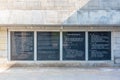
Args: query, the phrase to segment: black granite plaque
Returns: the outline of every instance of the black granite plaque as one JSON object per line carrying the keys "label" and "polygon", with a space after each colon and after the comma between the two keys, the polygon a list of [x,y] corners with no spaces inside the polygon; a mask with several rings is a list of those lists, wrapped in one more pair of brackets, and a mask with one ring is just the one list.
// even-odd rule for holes
{"label": "black granite plaque", "polygon": [[89,49],[88,52],[89,56],[89,60],[111,60],[111,32],[89,32],[88,34],[89,42],[88,40],[89,45]]}
{"label": "black granite plaque", "polygon": [[60,40],[59,42],[60,38],[59,39],[60,35],[59,32],[38,32],[37,35],[37,60],[59,60],[60,58]]}
{"label": "black granite plaque", "polygon": [[63,60],[85,60],[85,32],[64,32],[63,35]]}
{"label": "black granite plaque", "polygon": [[34,58],[34,33],[32,32],[11,32],[11,60],[33,60]]}

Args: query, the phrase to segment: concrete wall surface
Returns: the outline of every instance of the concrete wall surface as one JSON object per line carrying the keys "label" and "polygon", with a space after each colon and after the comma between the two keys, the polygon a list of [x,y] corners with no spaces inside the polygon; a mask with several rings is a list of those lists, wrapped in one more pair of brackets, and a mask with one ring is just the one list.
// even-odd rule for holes
{"label": "concrete wall surface", "polygon": [[6,57],[7,60],[7,45],[8,47],[7,41],[8,37],[7,39],[7,29],[5,28],[0,28],[0,57]]}
{"label": "concrete wall surface", "polygon": [[2,10],[3,9],[15,9],[19,10],[17,9],[30,10],[34,10],[36,9],[39,10],[37,9],[42,10],[65,10],[63,9],[67,10],[69,9],[70,10],[75,10],[75,8],[91,9],[120,9],[120,1],[118,0],[0,0],[0,5],[1,5],[0,9]]}
{"label": "concrete wall surface", "polygon": [[[113,50],[114,58],[116,63],[120,63],[120,32],[113,32],[113,41],[112,39]],[[116,59],[117,58],[119,59]]]}
{"label": "concrete wall surface", "polygon": [[[111,19],[109,20],[113,19],[115,20],[117,18],[114,16],[118,16],[119,19],[120,8],[120,0],[85,0],[0,0],[0,24],[62,24],[68,22],[67,24],[75,24],[79,22],[84,24],[84,20],[86,23],[88,18],[89,20],[89,16],[92,17],[97,16],[101,18],[102,18],[102,24],[101,22],[101,20],[100,21],[100,25],[106,23],[106,20]],[[84,17],[77,17],[81,20],[76,19],[78,22],[73,21],[75,20],[74,15],[76,18],[76,14]],[[92,22],[88,24],[91,24],[96,23],[95,19],[94,17],[92,21]],[[119,20],[118,18],[115,22],[117,21],[118,23],[114,23],[114,21],[112,20],[113,25],[114,24],[118,24],[119,22]],[[99,19],[98,21],[97,23],[99,23]],[[104,20],[103,18],[105,17],[105,19]],[[91,17],[90,21],[92,19]],[[88,12],[85,11],[87,10]],[[90,15],[89,13],[90,11]],[[73,23],[74,22],[76,23]]]}
{"label": "concrete wall surface", "polygon": [[70,24],[75,25],[77,25],[75,24],[80,25],[120,25],[120,11],[118,10],[79,10],[77,11],[64,21],[63,24],[72,25]]}

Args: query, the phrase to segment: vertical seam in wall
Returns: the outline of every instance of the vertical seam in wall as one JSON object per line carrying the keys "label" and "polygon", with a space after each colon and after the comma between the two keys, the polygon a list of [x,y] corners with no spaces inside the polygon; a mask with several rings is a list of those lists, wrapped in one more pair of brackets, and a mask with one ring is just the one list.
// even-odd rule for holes
{"label": "vertical seam in wall", "polygon": [[7,60],[9,60],[9,54],[8,56],[9,52],[8,54],[9,50],[8,52],[9,48],[9,45],[8,40],[9,42],[8,38],[8,34],[9,36],[8,31],[8,27],[7,29]]}
{"label": "vertical seam in wall", "polygon": [[10,35],[11,33],[9,32],[12,32],[8,30],[8,60],[11,61],[11,54],[10,50],[11,52],[10,48],[11,50],[11,45],[10,40],[11,42],[10,38],[11,39]]}
{"label": "vertical seam in wall", "polygon": [[113,31],[111,31],[111,59],[114,63],[114,59],[113,48],[114,44],[113,46],[113,39],[114,35],[113,37]]}
{"label": "vertical seam in wall", "polygon": [[64,32],[60,31],[60,61],[64,60],[63,59],[63,47],[62,49],[63,43],[63,33]]}
{"label": "vertical seam in wall", "polygon": [[85,56],[86,54],[85,60],[88,61],[88,31],[86,31],[85,34],[85,47],[86,45],[85,50]]}
{"label": "vertical seam in wall", "polygon": [[34,61],[37,61],[37,31],[34,31]]}

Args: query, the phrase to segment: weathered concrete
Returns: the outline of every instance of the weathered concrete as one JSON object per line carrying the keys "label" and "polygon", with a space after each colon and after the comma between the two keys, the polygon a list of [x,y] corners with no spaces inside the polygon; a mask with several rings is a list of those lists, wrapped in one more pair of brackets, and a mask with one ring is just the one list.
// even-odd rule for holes
{"label": "weathered concrete", "polygon": [[22,10],[1,10],[0,13],[0,24],[58,24],[62,23],[63,20],[67,18],[68,14],[70,14],[71,11],[67,10],[24,10],[26,11]]}
{"label": "weathered concrete", "polygon": [[0,10],[75,10],[77,8],[82,7],[90,0],[0,0],[0,6],[1,4]]}
{"label": "weathered concrete", "polygon": [[120,0],[89,0],[89,1],[86,5],[81,8],[84,10],[89,10],[87,9],[92,10],[120,10],[120,5],[119,7],[120,3]]}
{"label": "weathered concrete", "polygon": [[118,0],[115,1],[111,0],[90,0],[88,3],[81,8],[80,8],[75,12],[65,20],[64,20],[63,24],[70,25],[77,25],[75,24],[80,25],[109,25],[107,24],[112,25],[120,25],[120,8],[119,4],[120,6],[120,1]]}
{"label": "weathered concrete", "polygon": [[120,9],[120,1],[118,0],[112,1],[114,0],[0,0],[0,5],[1,5],[0,9],[15,9],[19,10],[17,9],[30,10],[37,10],[35,9],[39,10],[37,9],[42,10],[59,10],[61,9],[66,10],[70,9],[68,10],[75,10],[75,8],[90,9]]}
{"label": "weathered concrete", "polygon": [[115,63],[119,63],[120,65],[120,32],[113,32],[113,36],[112,45],[114,55]]}
{"label": "weathered concrete", "polygon": [[7,57],[7,28],[0,28],[0,57]]}
{"label": "weathered concrete", "polygon": [[80,25],[120,25],[120,11],[116,10],[79,10],[77,11],[73,14],[66,20],[65,20],[63,24],[70,25],[77,25],[75,24]]}
{"label": "weathered concrete", "polygon": [[[119,24],[120,22],[119,17],[120,11],[120,1],[118,0],[112,1],[114,0],[0,0],[0,24],[62,24],[64,21],[66,25],[67,24],[84,24],[88,23],[89,24],[103,24],[107,22],[107,24]],[[78,19],[75,18],[77,17]],[[96,20],[97,17],[97,22]],[[89,18],[89,22],[88,20]],[[72,14],[74,15],[71,15]]]}
{"label": "weathered concrete", "polygon": [[60,24],[60,26],[63,22],[63,24],[72,25],[70,24],[75,25],[103,25],[107,24],[109,25],[113,24],[114,25],[120,25],[120,11],[116,10],[89,10],[91,11],[87,10],[79,10],[77,11],[68,18],[67,17],[70,12],[71,11],[57,10],[58,11],[50,10],[30,10],[32,11],[28,10],[24,11],[25,10],[4,10],[6,11],[2,10],[4,11],[0,11],[1,15],[0,13],[0,24],[42,24],[40,25],[45,24]]}

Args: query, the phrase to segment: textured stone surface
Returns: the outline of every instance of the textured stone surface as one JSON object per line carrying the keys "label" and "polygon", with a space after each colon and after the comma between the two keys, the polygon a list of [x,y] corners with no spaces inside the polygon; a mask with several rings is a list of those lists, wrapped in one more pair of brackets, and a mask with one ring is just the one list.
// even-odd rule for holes
{"label": "textured stone surface", "polygon": [[116,63],[120,63],[120,32],[113,32],[113,38],[112,43],[113,45],[112,46],[113,50],[114,58],[118,57],[118,59],[116,59]]}
{"label": "textured stone surface", "polygon": [[[70,24],[74,23],[75,24],[81,24],[87,23],[91,24],[98,23],[103,24],[107,22],[107,24],[118,24],[119,22],[120,6],[120,0],[114,0],[116,1],[110,0],[0,0],[0,24],[61,24],[64,22]],[[97,22],[96,20],[97,17]],[[111,10],[113,11],[110,11]],[[111,20],[112,19],[114,20]]]}
{"label": "textured stone surface", "polygon": [[62,10],[60,9],[65,10],[74,10],[74,9],[82,6],[88,2],[90,0],[0,0],[0,5],[1,5],[0,9],[13,9],[11,10],[16,9],[31,10],[37,10],[35,9],[39,10],[37,9],[42,10]]}
{"label": "textured stone surface", "polygon": [[87,5],[84,6],[83,9],[95,10],[93,9],[97,10],[95,9],[99,10],[97,9],[104,10],[119,10],[120,8],[119,4],[120,6],[120,0],[89,0],[89,3],[88,1]]}
{"label": "textured stone surface", "polygon": [[90,9],[118,9],[120,8],[119,4],[120,6],[120,0],[0,0],[0,5],[1,5],[0,9],[22,9],[26,10],[30,9],[29,10],[33,9],[37,9],[38,11],[38,9],[43,10],[43,9],[52,10],[56,9],[57,10],[64,9],[69,10],[67,9],[74,10],[75,8]]}
{"label": "textured stone surface", "polygon": [[0,13],[0,24],[63,24],[61,23],[65,24],[69,24],[68,25],[72,24],[87,25],[92,24],[90,25],[95,24],[101,25],[102,23],[102,25],[107,24],[120,25],[120,11],[116,10],[90,10],[92,11],[84,10],[79,10],[77,11],[69,17],[68,16],[70,13],[70,11],[60,10],[55,11],[53,10],[25,10],[27,11],[21,10],[2,10],[1,12],[0,10],[1,15]]}
{"label": "textured stone surface", "polygon": [[7,55],[7,29],[3,28],[5,29],[1,28],[0,29],[0,57],[6,57]]}
{"label": "textured stone surface", "polygon": [[0,13],[0,24],[58,24],[62,23],[63,20],[67,18],[67,17],[70,12],[71,11],[59,10],[54,11],[56,10],[24,10],[26,11],[22,10],[1,10]]}
{"label": "textured stone surface", "polygon": [[74,24],[85,25],[94,24],[92,25],[97,24],[95,25],[99,24],[97,25],[111,24],[116,25],[120,25],[120,11],[116,10],[88,10],[90,11],[86,10],[79,10],[77,11],[64,22],[64,24],[69,24],[67,25]]}

